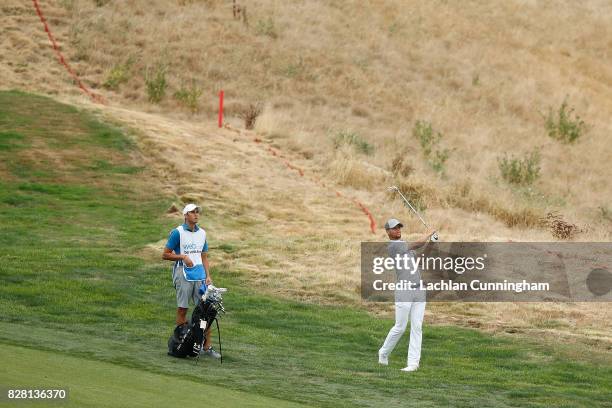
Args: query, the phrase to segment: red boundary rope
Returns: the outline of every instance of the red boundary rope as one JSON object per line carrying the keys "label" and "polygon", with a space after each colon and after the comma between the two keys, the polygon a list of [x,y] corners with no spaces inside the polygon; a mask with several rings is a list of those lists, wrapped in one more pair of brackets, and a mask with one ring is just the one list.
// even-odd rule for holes
{"label": "red boundary rope", "polygon": [[[376,223],[372,214],[365,205],[356,199],[348,197],[336,189],[335,191],[336,196],[350,201],[359,207],[363,213],[367,216],[369,221],[370,230],[374,235],[376,232]],[[279,151],[267,145],[265,148],[267,152],[283,161],[286,167],[291,170],[295,171],[302,177],[306,176],[304,170],[294,165]],[[316,184],[326,189],[329,187],[317,177],[312,175],[309,179]],[[255,144],[261,144],[263,140],[256,136],[252,139]],[[231,126],[227,125],[225,126],[231,129]]]}
{"label": "red boundary rope", "polygon": [[41,21],[59,61],[65,68],[70,75],[81,90],[91,98],[93,102],[104,104],[104,100],[102,96],[93,92],[86,87],[78,77],[76,73],[67,62],[60,49],[52,33],[41,9],[38,0],[32,0],[35,10]]}

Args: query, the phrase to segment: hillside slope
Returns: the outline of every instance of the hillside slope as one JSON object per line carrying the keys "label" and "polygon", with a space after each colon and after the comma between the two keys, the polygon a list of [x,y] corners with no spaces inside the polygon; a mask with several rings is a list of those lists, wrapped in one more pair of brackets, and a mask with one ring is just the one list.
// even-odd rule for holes
{"label": "hillside slope", "polygon": [[[215,251],[214,258],[220,267],[244,272],[253,286],[267,293],[322,303],[360,303],[360,241],[385,240],[384,232],[379,229],[374,235],[369,232],[367,218],[348,197],[353,196],[370,205],[369,195],[362,192],[338,188],[345,196],[339,198],[332,190],[312,181],[308,175],[317,175],[317,168],[303,167],[304,176],[286,167],[284,160],[269,153],[267,143],[250,132],[216,128],[210,124],[197,124],[121,108],[105,107],[99,110],[107,120],[116,121],[138,130],[139,144],[149,158],[148,166],[158,171],[160,183],[168,194],[183,202],[198,201],[204,205],[204,223],[214,240],[222,243],[224,251]],[[611,339],[610,310],[595,303],[572,304],[504,303],[471,304],[433,303],[427,313],[429,321],[470,326],[498,332],[539,334],[564,339],[569,342],[585,342],[598,347],[609,348]],[[534,233],[500,226],[498,233],[518,240],[532,238]],[[158,256],[165,239],[151,245],[147,254]],[[309,162],[283,152],[291,162],[307,166]],[[484,225],[485,221],[474,215],[474,225]],[[387,308],[363,306],[375,313]],[[389,205],[381,210],[391,215],[395,209]],[[380,206],[372,208],[381,223]],[[209,218],[207,212],[224,216]],[[499,236],[484,236],[499,241]],[[407,235],[416,239],[419,234]]]}
{"label": "hillside slope", "polygon": [[[85,110],[28,92],[0,92],[0,242],[4,250],[0,257],[0,362],[0,382],[8,388],[69,389],[68,401],[60,406],[169,406],[168,401],[191,403],[200,401],[228,406],[294,406],[293,401],[308,406],[405,407],[407,402],[396,393],[407,386],[404,352],[392,355],[388,368],[378,365],[376,351],[393,318],[375,316],[354,305],[320,305],[283,298],[276,287],[266,293],[265,279],[258,279],[241,261],[266,248],[266,233],[250,227],[237,239],[218,240],[218,231],[240,232],[240,222],[266,225],[253,218],[258,209],[244,204],[244,197],[236,193],[234,204],[207,202],[204,222],[208,230],[214,282],[229,289],[223,298],[227,311],[221,319],[223,345],[213,336],[214,345],[224,354],[223,362],[202,357],[198,362],[167,357],[166,344],[174,325],[174,298],[168,261],[162,261],[156,244],[154,256],[143,256],[141,249],[166,234],[181,218],[177,215],[166,216],[165,210],[176,196],[165,192],[163,164],[188,155],[189,151],[172,146],[159,157],[137,148],[158,139],[147,134],[165,133],[170,122],[153,119],[151,124],[135,122],[147,131],[139,136],[100,120]],[[609,353],[572,344],[552,345],[452,326],[427,326],[421,370],[409,376],[410,406],[549,406],[606,404],[611,384]],[[198,137],[179,124],[185,146],[209,147],[221,155],[235,142],[239,158],[246,161],[244,141],[218,142],[214,134]],[[236,257],[232,266],[222,260],[222,254]],[[134,112],[129,115],[141,120],[151,117]],[[307,248],[307,244],[295,241],[294,249]],[[267,164],[252,153],[266,173]],[[237,205],[240,212],[233,217],[231,205]],[[432,393],[432,387],[448,390],[444,393]],[[22,401],[24,406],[37,406],[36,402]],[[182,181],[180,171],[171,175]],[[162,160],[158,167],[148,163]]]}
{"label": "hillside slope", "polygon": [[[537,231],[539,218],[554,210],[583,230],[578,240],[610,240],[612,188],[608,182],[612,107],[611,4],[598,0],[560,5],[517,0],[500,4],[476,1],[451,4],[441,1],[424,3],[377,1],[344,3],[251,1],[238,2],[247,12],[247,20],[233,17],[231,4],[223,1],[49,1],[41,4],[65,54],[83,80],[109,101],[155,112],[174,113],[193,122],[213,120],[218,89],[225,89],[229,123],[242,126],[238,116],[249,104],[259,102],[266,106],[256,128],[280,145],[304,157],[328,179],[368,193],[371,202],[381,208],[390,205],[383,186],[398,183],[431,210],[429,217],[447,233],[464,240],[508,237],[499,224]],[[3,85],[63,94],[77,92],[45,46],[45,34],[28,4],[12,0],[5,4]],[[541,175],[531,187],[513,187],[501,178],[498,161],[507,153],[521,159],[537,149],[541,156]],[[578,142],[567,145],[548,138],[544,118],[551,111],[557,114],[564,99],[586,123]],[[440,152],[450,151],[441,174],[432,169],[412,133],[417,121],[426,121],[441,133]],[[149,103],[146,80],[164,71],[167,90],[158,105]],[[334,148],[334,142],[344,130],[371,146],[369,154],[360,154],[350,147]],[[176,91],[198,94],[199,113],[191,116]],[[520,238],[551,239],[551,235],[534,232]],[[395,172],[394,161],[405,171]],[[487,220],[479,224],[474,214]]]}
{"label": "hillside slope", "polygon": [[[401,2],[345,2],[339,7],[322,2],[281,3],[269,1],[246,2],[249,25],[233,17],[228,3],[217,1],[96,2],[82,1],[41,1],[42,8],[68,60],[85,82],[106,98],[107,106],[91,106],[58,63],[31,3],[8,0],[2,6],[1,87],[28,89],[55,95],[89,109],[98,109],[101,116],[140,130],[139,142],[166,193],[177,196],[177,204],[194,199],[225,218],[206,221],[212,235],[231,246],[221,262],[249,274],[255,285],[283,295],[324,302],[358,300],[358,242],[385,237],[380,225],[392,214],[405,219],[411,238],[423,229],[384,189],[390,184],[399,184],[426,208],[426,216],[446,240],[551,240],[550,232],[535,224],[547,211],[556,210],[585,230],[576,240],[609,240],[611,236],[609,166],[610,102],[609,4],[593,1],[562,6],[517,1],[494,6],[485,2],[408,4]],[[433,319],[467,322],[480,315],[484,328],[514,327],[609,339],[609,311],[590,305],[498,305],[484,308],[479,305],[433,306]],[[558,107],[566,96],[588,124],[587,132],[573,145],[563,145],[547,137],[541,112]],[[496,161],[505,152],[523,154],[542,147],[542,176],[531,188],[512,187],[500,179]],[[442,147],[452,149],[443,176],[432,170],[412,133],[416,120],[430,121],[442,134]],[[160,67],[167,67],[168,90],[159,104],[149,103],[144,74]],[[201,92],[199,113],[191,114],[172,94],[193,81]],[[266,105],[253,133],[234,130],[243,126],[238,114],[249,104],[260,100]],[[225,89],[230,129],[217,130],[213,123],[218,89]],[[341,130],[355,133],[373,149],[369,155],[349,145],[335,147],[334,142]],[[369,232],[368,220],[351,198],[356,198],[372,211],[379,227],[375,235]],[[306,173],[304,178],[268,149],[276,149]],[[103,86],[123,71],[124,77],[116,86]],[[550,330],[548,321],[561,319],[563,327]],[[156,257],[163,240],[150,246]],[[398,156],[403,163],[399,172],[393,172]],[[336,189],[349,198],[336,197]],[[311,178],[323,180],[325,188]]]}

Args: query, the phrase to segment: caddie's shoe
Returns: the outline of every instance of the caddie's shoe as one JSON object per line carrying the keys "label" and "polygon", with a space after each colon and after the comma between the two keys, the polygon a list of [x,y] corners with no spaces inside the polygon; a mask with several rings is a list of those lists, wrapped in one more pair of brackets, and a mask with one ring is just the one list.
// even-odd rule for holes
{"label": "caddie's shoe", "polygon": [[418,370],[419,366],[417,365],[410,365],[402,369],[401,370],[401,371],[408,372],[412,372]]}
{"label": "caddie's shoe", "polygon": [[388,355],[384,354],[379,351],[378,353],[379,359],[378,358],[378,363],[382,365],[388,365]]}
{"label": "caddie's shoe", "polygon": [[221,356],[218,352],[214,350],[212,346],[208,347],[210,348],[204,350],[201,354],[212,358],[219,359]]}

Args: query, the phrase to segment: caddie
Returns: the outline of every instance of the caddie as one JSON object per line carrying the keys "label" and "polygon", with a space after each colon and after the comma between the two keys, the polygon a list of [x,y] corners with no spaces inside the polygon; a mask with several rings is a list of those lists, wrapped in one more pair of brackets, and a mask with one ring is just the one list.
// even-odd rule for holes
{"label": "caddie", "polygon": [[[204,284],[208,286],[212,283],[208,258],[208,245],[206,231],[201,227],[197,225],[202,208],[192,203],[185,206],[182,212],[184,216],[184,223],[171,231],[170,235],[162,254],[162,259],[174,261],[172,272],[173,283],[176,290],[177,309],[176,320],[177,326],[187,323],[187,314],[190,298],[196,306],[200,299],[199,289]],[[206,338],[203,346],[204,354],[218,359],[221,355],[213,349],[211,345],[210,326],[206,331]]]}

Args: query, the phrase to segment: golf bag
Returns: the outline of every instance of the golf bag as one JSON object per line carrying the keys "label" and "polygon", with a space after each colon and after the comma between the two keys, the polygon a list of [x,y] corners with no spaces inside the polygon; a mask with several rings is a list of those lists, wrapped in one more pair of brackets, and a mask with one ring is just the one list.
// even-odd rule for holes
{"label": "golf bag", "polygon": [[224,312],[222,297],[221,293],[226,291],[222,288],[217,288],[212,285],[205,289],[201,289],[200,292],[204,291],[199,302],[194,309],[190,321],[176,327],[173,332],[168,341],[168,355],[180,358],[193,357],[199,356],[205,339],[205,330],[216,321],[219,338],[219,350],[221,353],[221,344],[218,320],[218,316]]}

